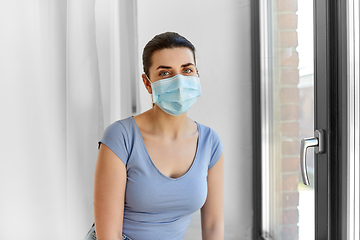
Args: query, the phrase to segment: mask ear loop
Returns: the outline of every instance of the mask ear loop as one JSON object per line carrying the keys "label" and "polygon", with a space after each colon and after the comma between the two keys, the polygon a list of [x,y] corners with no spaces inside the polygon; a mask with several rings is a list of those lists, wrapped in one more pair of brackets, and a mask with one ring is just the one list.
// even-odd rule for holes
{"label": "mask ear loop", "polygon": [[[153,100],[153,93],[151,95],[152,101],[152,105],[154,108],[155,104]],[[152,84],[151,80],[149,78],[145,72],[145,75],[148,81]]]}
{"label": "mask ear loop", "polygon": [[152,83],[152,82],[147,75],[146,73],[145,75],[146,77],[149,82]]}

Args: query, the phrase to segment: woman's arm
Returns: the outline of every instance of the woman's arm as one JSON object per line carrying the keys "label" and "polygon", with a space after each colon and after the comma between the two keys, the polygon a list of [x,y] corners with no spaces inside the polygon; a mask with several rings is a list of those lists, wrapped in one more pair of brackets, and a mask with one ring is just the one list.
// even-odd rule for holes
{"label": "woman's arm", "polygon": [[201,209],[202,236],[203,240],[224,240],[224,230],[223,207],[223,156],[222,154],[217,163],[209,170],[207,179],[208,183],[208,192],[207,199],[204,205]]}
{"label": "woman's arm", "polygon": [[94,204],[95,226],[97,238],[99,240],[109,240],[122,239],[122,231],[124,207],[124,199],[127,175],[125,165],[116,154],[111,151],[106,145],[101,144],[96,165],[94,187]]}

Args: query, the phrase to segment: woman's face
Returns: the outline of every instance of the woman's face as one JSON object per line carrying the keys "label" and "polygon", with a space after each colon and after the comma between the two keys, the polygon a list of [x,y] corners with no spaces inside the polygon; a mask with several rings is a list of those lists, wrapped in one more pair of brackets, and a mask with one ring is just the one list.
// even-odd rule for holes
{"label": "woman's face", "polygon": [[197,71],[192,51],[184,46],[180,48],[163,49],[154,52],[152,56],[152,65],[149,70],[149,76],[151,82],[155,82],[159,80],[172,77],[176,75],[181,74],[187,76],[197,76]]}

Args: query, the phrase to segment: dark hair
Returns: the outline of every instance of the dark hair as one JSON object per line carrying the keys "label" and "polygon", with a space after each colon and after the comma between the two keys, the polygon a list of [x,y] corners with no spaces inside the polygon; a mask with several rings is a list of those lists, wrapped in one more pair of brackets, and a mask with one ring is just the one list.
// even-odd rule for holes
{"label": "dark hair", "polygon": [[155,51],[170,48],[184,47],[188,48],[192,51],[194,58],[194,62],[196,65],[195,54],[195,48],[193,44],[184,37],[174,32],[167,32],[157,35],[147,43],[143,51],[142,59],[143,61],[143,69],[146,75],[149,76],[149,68],[151,67],[152,63],[152,56]]}

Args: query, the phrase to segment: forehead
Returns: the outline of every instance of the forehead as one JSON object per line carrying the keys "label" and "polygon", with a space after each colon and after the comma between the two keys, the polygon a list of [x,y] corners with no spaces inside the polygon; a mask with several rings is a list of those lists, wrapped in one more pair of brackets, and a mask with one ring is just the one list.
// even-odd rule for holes
{"label": "forehead", "polygon": [[195,64],[194,59],[194,57],[192,51],[188,48],[183,47],[179,48],[174,48],[158,50],[153,53],[152,60],[152,68],[156,68],[160,65],[174,66],[174,67],[183,65],[185,63],[191,63]]}

